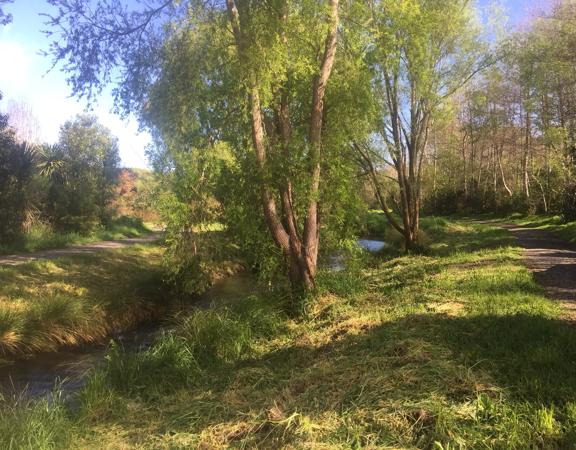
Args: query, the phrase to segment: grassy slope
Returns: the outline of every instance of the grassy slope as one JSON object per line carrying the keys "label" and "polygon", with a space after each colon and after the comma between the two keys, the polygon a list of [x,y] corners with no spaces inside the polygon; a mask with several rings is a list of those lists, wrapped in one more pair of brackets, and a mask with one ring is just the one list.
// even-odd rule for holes
{"label": "grassy slope", "polygon": [[7,254],[29,252],[33,252],[41,250],[67,247],[68,246],[107,240],[117,240],[142,236],[151,233],[150,229],[135,219],[124,217],[112,222],[107,228],[94,231],[88,234],[83,234],[74,232],[66,233],[55,232],[48,226],[39,225],[34,228],[24,235],[19,240],[9,243],[4,243],[0,242],[0,254]]}
{"label": "grassy slope", "polygon": [[103,339],[111,331],[124,328],[156,314],[162,299],[160,290],[162,274],[161,249],[153,245],[133,247],[128,249],[90,254],[52,260],[41,260],[18,266],[0,266],[0,359],[31,352],[52,350],[61,345],[74,345]]}
{"label": "grassy slope", "polygon": [[524,226],[541,229],[553,232],[559,235],[561,238],[570,242],[576,242],[576,222],[564,222],[561,216],[511,216],[509,221],[519,225]]}
{"label": "grassy slope", "polygon": [[295,322],[274,311],[273,299],[248,299],[231,311],[202,312],[183,320],[175,334],[167,336],[149,351],[132,357],[113,349],[106,367],[94,375],[80,398],[80,409],[72,414],[57,401],[0,408],[0,447],[122,448],[438,448],[570,448],[576,440],[576,328],[557,319],[559,307],[544,298],[520,260],[519,253],[508,233],[487,226],[437,221],[428,221],[428,236],[434,241],[431,256],[403,256],[390,261],[367,256],[351,261],[347,271],[321,274],[322,295],[306,320]]}

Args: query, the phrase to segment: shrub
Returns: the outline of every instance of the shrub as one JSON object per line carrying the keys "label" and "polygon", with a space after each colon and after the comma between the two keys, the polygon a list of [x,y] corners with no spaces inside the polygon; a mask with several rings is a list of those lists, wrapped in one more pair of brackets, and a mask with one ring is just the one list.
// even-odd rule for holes
{"label": "shrub", "polygon": [[562,197],[562,215],[566,221],[576,221],[576,183],[572,183],[564,189]]}

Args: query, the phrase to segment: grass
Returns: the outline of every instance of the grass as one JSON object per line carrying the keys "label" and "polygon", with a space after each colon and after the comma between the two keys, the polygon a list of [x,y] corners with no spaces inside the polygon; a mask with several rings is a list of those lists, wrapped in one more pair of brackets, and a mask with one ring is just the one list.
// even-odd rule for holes
{"label": "grass", "polygon": [[128,217],[120,217],[109,224],[106,228],[98,229],[86,234],[74,232],[63,233],[55,231],[50,225],[42,223],[35,224],[25,233],[19,238],[11,242],[0,242],[0,254],[25,253],[42,250],[67,247],[73,245],[85,244],[93,242],[108,240],[117,240],[142,236],[151,233],[150,228],[137,219]]}
{"label": "grass", "polygon": [[565,222],[561,216],[540,216],[534,215],[528,216],[514,215],[509,218],[510,222],[523,226],[545,230],[555,233],[563,239],[569,242],[576,243],[576,222]]}
{"label": "grass", "polygon": [[[347,271],[320,273],[320,296],[305,319],[294,321],[278,311],[273,296],[251,297],[232,306],[181,317],[175,327],[146,352],[134,355],[113,347],[105,366],[94,373],[79,397],[79,408],[75,413],[57,404],[45,415],[43,402],[0,410],[0,436],[0,447],[53,448],[271,448],[351,449],[360,448],[487,449],[572,448],[576,439],[576,327],[559,319],[559,306],[546,299],[520,260],[520,254],[508,232],[490,226],[431,218],[425,225],[430,244],[429,254],[401,256],[390,259],[364,255],[349,262]],[[25,442],[33,423],[40,433],[33,446]]]}
{"label": "grass", "polygon": [[162,251],[157,245],[131,247],[126,249],[88,254],[50,260],[40,260],[17,266],[0,266],[0,358],[9,358],[41,351],[50,351],[65,345],[75,345],[102,340],[111,332],[129,327],[140,321],[156,317],[165,306],[166,295],[162,288]]}

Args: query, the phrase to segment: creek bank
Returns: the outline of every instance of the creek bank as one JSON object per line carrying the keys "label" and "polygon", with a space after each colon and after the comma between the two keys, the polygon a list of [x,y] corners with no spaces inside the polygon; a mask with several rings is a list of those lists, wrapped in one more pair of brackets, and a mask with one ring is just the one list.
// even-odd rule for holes
{"label": "creek bank", "polygon": [[[47,394],[57,388],[68,394],[75,392],[83,386],[85,377],[88,371],[99,365],[104,359],[109,349],[109,343],[113,341],[130,351],[141,351],[147,349],[162,333],[170,331],[171,323],[159,320],[155,320],[143,323],[129,330],[112,334],[107,342],[60,349],[60,351],[35,354],[29,358],[15,361],[8,365],[0,366],[0,395],[18,396],[24,393],[31,397],[39,397]],[[253,279],[244,274],[239,274],[221,280],[190,304],[189,308],[208,308],[215,304],[222,304],[255,293],[255,284]]]}
{"label": "creek bank", "polygon": [[[103,362],[109,349],[109,343],[113,341],[130,351],[142,351],[150,347],[161,334],[170,330],[171,324],[157,319],[140,324],[132,329],[110,335],[108,341],[95,344],[88,344],[76,347],[62,348],[57,351],[36,354],[27,359],[15,361],[11,364],[0,367],[0,394],[17,397],[23,393],[31,397],[42,397],[58,388],[68,396],[77,391],[84,385],[87,373]],[[198,296],[188,307],[181,308],[184,312],[188,309],[208,309],[215,305],[222,305],[256,293],[256,281],[244,272],[219,280],[203,294]],[[387,245],[382,241],[361,238],[358,242],[365,251],[378,252]],[[336,271],[345,269],[343,255],[333,255],[329,262],[329,268]]]}

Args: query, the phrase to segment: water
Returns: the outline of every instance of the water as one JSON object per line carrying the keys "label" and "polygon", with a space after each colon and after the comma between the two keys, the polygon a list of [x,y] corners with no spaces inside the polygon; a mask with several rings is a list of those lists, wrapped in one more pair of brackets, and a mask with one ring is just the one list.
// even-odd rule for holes
{"label": "water", "polygon": [[[87,372],[103,362],[108,349],[108,342],[68,349],[64,348],[56,352],[37,354],[28,359],[16,361],[9,365],[0,366],[0,393],[8,396],[26,394],[31,397],[38,397],[49,393],[58,387],[66,393],[75,392],[83,386]],[[220,280],[204,294],[199,297],[192,307],[197,308],[208,308],[215,304],[220,304],[233,301],[251,294],[255,293],[255,282],[247,275],[237,275]],[[159,321],[140,325],[135,329],[114,335],[109,338],[131,351],[141,351],[151,346],[154,341],[168,325]]]}
{"label": "water", "polygon": [[386,242],[380,240],[364,239],[359,239],[358,244],[364,249],[370,252],[374,252],[375,253],[380,251],[386,247],[388,247],[387,246]]}
{"label": "water", "polygon": [[[376,253],[384,249],[387,245],[384,241],[371,239],[359,239],[358,242],[359,246],[365,250],[371,253]],[[331,271],[338,272],[344,270],[346,267],[344,254],[337,252],[329,256],[328,261],[328,267]]]}
{"label": "water", "polygon": [[[75,392],[83,386],[87,372],[103,362],[108,349],[108,342],[95,345],[89,345],[71,349],[63,348],[57,352],[38,354],[28,359],[17,361],[10,365],[0,366],[0,393],[11,395],[18,395],[23,392],[32,397],[37,397],[48,394],[57,387],[69,394]],[[254,280],[246,275],[237,275],[220,280],[194,303],[193,308],[209,308],[215,304],[226,304],[255,293],[256,289]],[[156,322],[141,325],[135,329],[109,337],[130,351],[140,351],[149,347],[165,328],[167,324]],[[359,239],[358,244],[369,252],[378,252],[387,245],[381,240]],[[335,254],[330,258],[329,267],[336,271],[345,269],[345,261],[343,255]]]}

